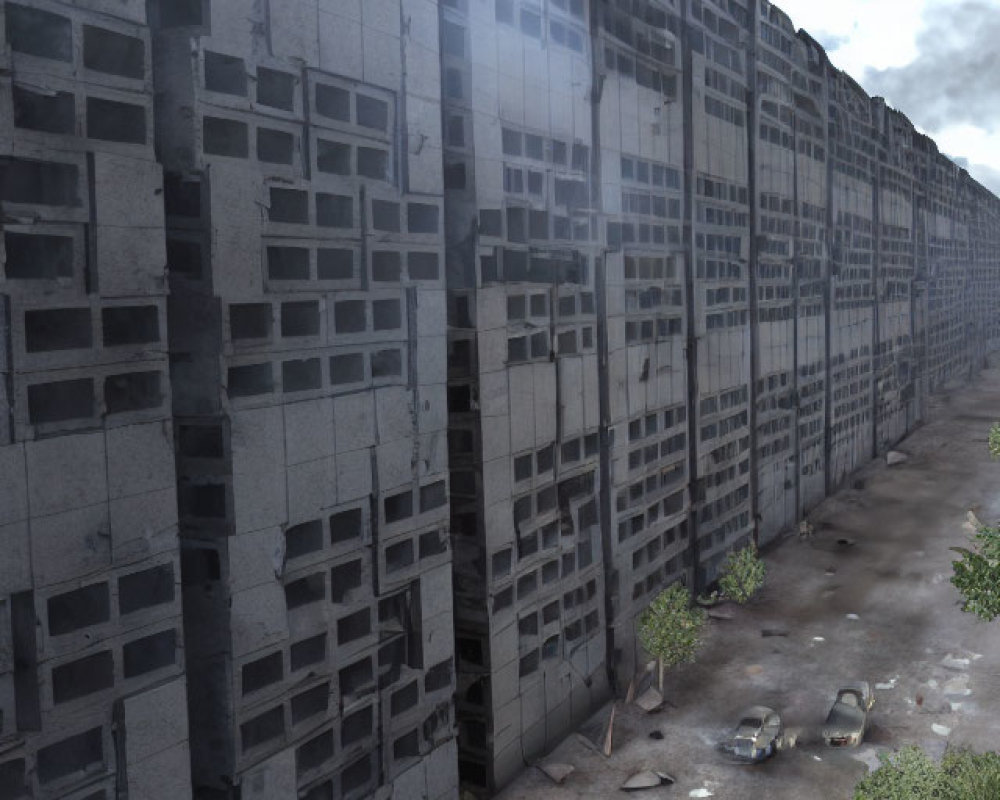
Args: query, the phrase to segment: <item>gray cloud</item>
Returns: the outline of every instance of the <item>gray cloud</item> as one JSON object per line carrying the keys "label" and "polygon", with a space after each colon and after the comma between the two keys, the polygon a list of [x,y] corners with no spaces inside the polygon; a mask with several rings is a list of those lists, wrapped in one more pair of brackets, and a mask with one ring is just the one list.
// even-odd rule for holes
{"label": "gray cloud", "polygon": [[1000,196],[1000,171],[988,165],[974,163],[969,165],[967,169],[972,177],[995,195]]}
{"label": "gray cloud", "polygon": [[881,70],[867,69],[862,84],[870,94],[881,96],[932,135],[950,124],[967,123],[992,131],[1000,124],[1000,33],[1000,4],[986,0],[931,0],[924,12],[925,27],[917,38],[918,57],[908,65]]}

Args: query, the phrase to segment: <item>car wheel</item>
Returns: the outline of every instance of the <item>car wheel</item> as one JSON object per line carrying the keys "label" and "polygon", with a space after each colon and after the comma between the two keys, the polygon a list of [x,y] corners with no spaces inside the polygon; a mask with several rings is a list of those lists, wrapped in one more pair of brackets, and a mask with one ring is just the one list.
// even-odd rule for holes
{"label": "car wheel", "polygon": [[772,740],[768,745],[765,751],[765,758],[771,757],[774,752],[774,743]]}

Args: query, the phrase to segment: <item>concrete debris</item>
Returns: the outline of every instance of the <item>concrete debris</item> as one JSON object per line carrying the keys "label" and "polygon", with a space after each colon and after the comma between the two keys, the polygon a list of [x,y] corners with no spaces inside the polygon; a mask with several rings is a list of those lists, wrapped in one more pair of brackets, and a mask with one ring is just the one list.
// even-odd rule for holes
{"label": "concrete debris", "polygon": [[676,780],[667,773],[651,770],[645,770],[634,774],[627,779],[620,787],[623,791],[635,791],[667,785],[673,784]]}
{"label": "concrete debris", "polygon": [[821,636],[813,636],[812,639],[813,642],[819,643],[826,642],[825,637]]}
{"label": "concrete debris", "polygon": [[945,695],[960,696],[967,696],[971,694],[971,690],[968,687],[969,676],[964,674],[946,682],[943,686],[943,692]]}
{"label": "concrete debris", "polygon": [[961,702],[949,701],[949,705],[952,712],[956,712],[962,709],[964,704]]}
{"label": "concrete debris", "polygon": [[898,451],[890,450],[886,456],[886,462],[888,466],[893,466],[905,462],[910,457],[906,454]]}
{"label": "concrete debris", "polygon": [[754,664],[756,665],[750,665],[746,667],[746,674],[750,676],[758,675],[763,672],[763,666]]}
{"label": "concrete debris", "polygon": [[859,618],[858,614],[853,613],[849,613],[845,615],[846,619],[851,620],[858,620]]}
{"label": "concrete debris", "polygon": [[664,696],[654,687],[649,687],[646,691],[639,695],[634,702],[640,708],[647,713],[652,713],[661,710],[664,704]]}
{"label": "concrete debris", "polygon": [[898,682],[899,676],[895,676],[888,681],[884,682],[879,682],[875,683],[875,690],[890,690],[895,688]]}
{"label": "concrete debris", "polygon": [[951,728],[947,726],[936,723],[933,723],[931,727],[932,731],[937,734],[941,736],[948,736],[951,732]]}
{"label": "concrete debris", "polygon": [[813,755],[812,758],[816,761],[822,761],[822,758],[816,755]]}
{"label": "concrete debris", "polygon": [[661,731],[657,729],[650,732],[649,737],[654,740],[659,741],[664,739],[664,735]]}
{"label": "concrete debris", "polygon": [[569,764],[557,762],[547,762],[536,765],[548,778],[558,785],[562,784],[569,775],[575,771],[575,767]]}
{"label": "concrete debris", "polygon": [[613,704],[611,711],[604,739],[603,752],[606,757],[610,757],[612,752],[613,740],[613,731],[616,712],[616,706]]}
{"label": "concrete debris", "polygon": [[941,663],[945,668],[953,670],[963,670],[968,669],[970,662],[970,658],[963,658],[955,657],[948,653]]}
{"label": "concrete debris", "polygon": [[689,791],[689,797],[696,798],[704,798],[713,796],[713,793],[709,789],[705,787],[701,787],[701,788]]}

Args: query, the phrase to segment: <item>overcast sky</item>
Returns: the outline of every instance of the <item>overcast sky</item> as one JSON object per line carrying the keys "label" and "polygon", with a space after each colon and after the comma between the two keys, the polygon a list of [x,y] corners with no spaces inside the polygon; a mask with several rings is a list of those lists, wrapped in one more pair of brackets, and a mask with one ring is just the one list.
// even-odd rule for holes
{"label": "overcast sky", "polygon": [[804,28],[825,47],[833,63],[856,79],[871,96],[880,96],[905,114],[918,129],[934,138],[940,150],[967,168],[976,179],[1000,196],[1000,0],[778,0],[777,5],[790,16],[796,28]]}

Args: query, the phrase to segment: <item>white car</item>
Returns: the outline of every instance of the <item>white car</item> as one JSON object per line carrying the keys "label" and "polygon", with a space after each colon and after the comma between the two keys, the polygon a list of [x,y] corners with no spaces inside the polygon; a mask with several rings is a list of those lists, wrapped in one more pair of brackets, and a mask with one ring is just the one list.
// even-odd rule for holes
{"label": "white car", "polygon": [[762,706],[753,706],[744,710],[730,738],[719,745],[720,750],[742,761],[759,762],[771,756],[779,748],[783,734],[783,725],[780,715],[772,709]]}

